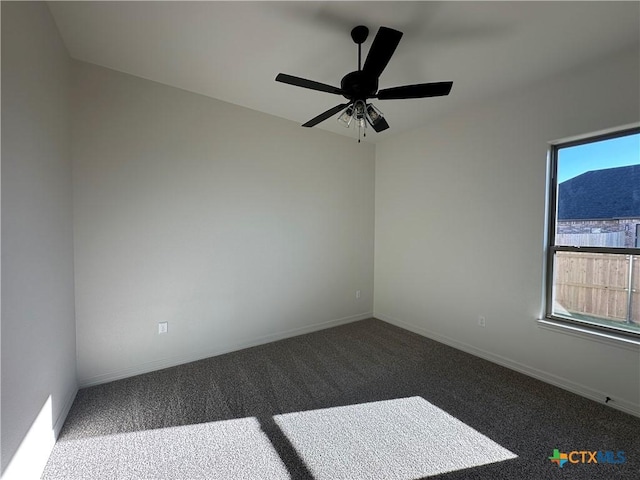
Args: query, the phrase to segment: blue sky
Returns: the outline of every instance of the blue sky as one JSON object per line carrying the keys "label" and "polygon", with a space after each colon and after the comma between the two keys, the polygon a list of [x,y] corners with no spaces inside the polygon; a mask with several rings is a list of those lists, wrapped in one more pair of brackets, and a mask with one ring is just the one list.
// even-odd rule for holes
{"label": "blue sky", "polygon": [[594,143],[585,144],[571,147],[561,148],[558,153],[558,184],[588,171],[629,165],[640,164],[640,133],[637,134],[628,135]]}

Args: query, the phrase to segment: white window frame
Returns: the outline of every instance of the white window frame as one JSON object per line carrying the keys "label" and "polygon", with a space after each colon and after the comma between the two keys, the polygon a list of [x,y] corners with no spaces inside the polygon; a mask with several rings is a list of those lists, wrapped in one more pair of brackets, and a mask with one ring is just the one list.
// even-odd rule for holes
{"label": "white window frame", "polygon": [[[547,326],[560,327],[581,334],[594,334],[603,339],[612,340],[620,340],[626,343],[640,344],[640,333],[560,316],[553,313],[554,263],[555,254],[562,251],[590,253],[606,253],[636,256],[636,261],[640,261],[640,248],[588,247],[565,246],[555,245],[556,235],[557,196],[558,186],[557,179],[558,153],[560,149],[640,133],[640,123],[603,132],[551,142],[548,153],[549,163],[547,210],[547,229],[545,281],[545,316],[540,322]],[[635,290],[639,289],[640,285],[634,285]]]}

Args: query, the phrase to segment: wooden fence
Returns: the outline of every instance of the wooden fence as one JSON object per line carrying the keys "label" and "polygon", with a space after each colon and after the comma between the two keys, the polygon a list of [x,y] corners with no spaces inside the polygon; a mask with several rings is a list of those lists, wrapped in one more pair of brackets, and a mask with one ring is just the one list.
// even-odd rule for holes
{"label": "wooden fence", "polygon": [[[615,321],[626,322],[628,306],[629,268],[630,256],[605,254],[568,252],[557,252],[555,266],[555,302],[571,313],[583,314]],[[631,321],[640,326],[640,256],[635,256],[633,260],[633,268],[632,277],[634,281],[631,305]]]}

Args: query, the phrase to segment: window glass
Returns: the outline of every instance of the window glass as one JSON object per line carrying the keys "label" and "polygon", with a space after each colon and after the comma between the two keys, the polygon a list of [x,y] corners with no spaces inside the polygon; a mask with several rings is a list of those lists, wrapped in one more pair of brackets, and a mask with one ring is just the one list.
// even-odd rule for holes
{"label": "window glass", "polygon": [[640,337],[640,132],[635,129],[617,134],[554,146],[552,150],[552,205],[549,245],[547,303],[547,316],[600,329],[612,330]]}
{"label": "window glass", "polygon": [[640,133],[579,145],[559,148],[557,154],[557,188],[556,245],[607,247],[636,247],[636,237],[640,223]]}
{"label": "window glass", "polygon": [[[557,251],[554,257],[553,301],[552,313],[557,316],[581,322],[640,333],[640,289],[634,286],[640,286],[640,256],[601,253]],[[631,286],[631,296],[629,296],[629,286]]]}

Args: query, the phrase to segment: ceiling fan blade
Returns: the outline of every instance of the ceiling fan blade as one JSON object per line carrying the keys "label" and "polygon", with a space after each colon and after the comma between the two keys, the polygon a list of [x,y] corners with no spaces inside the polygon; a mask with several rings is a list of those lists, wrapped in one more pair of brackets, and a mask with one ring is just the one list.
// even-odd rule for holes
{"label": "ceiling fan blade", "polygon": [[411,85],[407,85],[380,90],[377,95],[377,98],[381,100],[398,99],[406,99],[421,98],[441,96],[445,96],[449,94],[451,90],[453,82],[433,82],[435,83],[430,83]]}
{"label": "ceiling fan blade", "polygon": [[385,118],[381,118],[374,124],[372,124],[372,128],[378,133],[385,130],[389,128],[389,124],[387,122]]}
{"label": "ceiling fan blade", "polygon": [[363,68],[363,71],[372,76],[378,78],[386,67],[392,56],[402,37],[403,33],[387,27],[381,26],[378,31],[374,40],[371,46]]}
{"label": "ceiling fan blade", "polygon": [[281,73],[279,73],[275,80],[279,82],[301,87],[313,90],[342,95],[342,90],[336,87],[318,82]]}
{"label": "ceiling fan blade", "polygon": [[351,103],[345,103],[336,106],[328,110],[314,118],[302,125],[304,127],[312,127],[318,124],[334,115],[342,110],[347,107]]}

